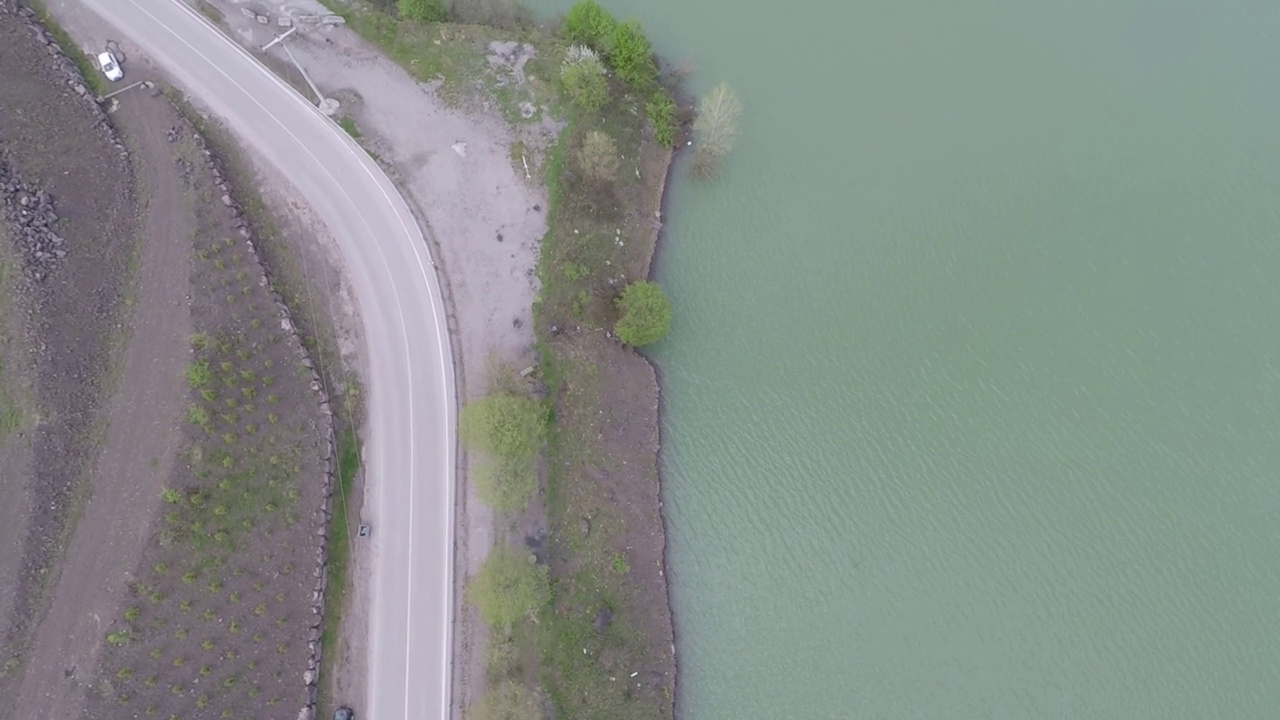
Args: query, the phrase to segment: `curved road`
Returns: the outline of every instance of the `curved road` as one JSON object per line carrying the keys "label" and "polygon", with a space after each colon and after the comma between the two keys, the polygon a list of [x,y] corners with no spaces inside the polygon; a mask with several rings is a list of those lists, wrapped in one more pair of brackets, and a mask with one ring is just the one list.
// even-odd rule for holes
{"label": "curved road", "polygon": [[164,66],[188,92],[213,109],[238,136],[286,175],[323,219],[340,246],[351,275],[365,327],[369,364],[368,442],[364,454],[365,472],[376,495],[367,512],[375,531],[369,541],[373,559],[367,703],[358,714],[380,720],[444,720],[450,711],[454,476],[454,378],[441,293],[425,241],[406,204],[387,177],[343,131],[198,14],[176,0],[82,0]]}

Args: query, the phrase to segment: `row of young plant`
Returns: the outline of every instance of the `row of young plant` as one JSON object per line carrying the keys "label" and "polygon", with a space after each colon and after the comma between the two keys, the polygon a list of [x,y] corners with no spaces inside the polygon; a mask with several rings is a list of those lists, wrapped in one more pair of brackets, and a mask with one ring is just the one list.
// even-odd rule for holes
{"label": "row of young plant", "polygon": [[[179,94],[167,90],[170,101],[203,138],[220,162],[236,205],[244,211],[244,219],[254,231],[257,252],[264,269],[269,269],[272,288],[293,311],[290,316],[293,332],[312,360],[326,390],[337,391],[331,396],[332,420],[336,431],[336,483],[328,530],[326,572],[327,588],[320,641],[321,655],[319,697],[316,706],[319,717],[332,707],[333,670],[342,652],[339,639],[346,594],[351,546],[350,537],[355,530],[347,510],[360,464],[359,441],[356,431],[361,413],[360,385],[341,361],[330,318],[296,310],[310,306],[317,291],[286,237],[281,232],[261,196],[252,191],[256,183],[254,172],[225,128],[200,113]],[[294,375],[305,382],[312,368],[301,362],[280,375],[285,380]],[[288,395],[278,389],[261,398],[271,405]],[[198,334],[193,338],[198,354],[208,336]],[[249,328],[255,330],[263,326],[261,319],[248,321]],[[261,508],[269,512],[278,512],[285,502]],[[257,302],[251,299],[245,310],[257,312]],[[208,248],[197,259],[207,260],[214,253]],[[293,569],[290,560],[277,558],[276,562]],[[263,361],[264,369],[271,370],[274,363],[268,358]],[[202,12],[209,6],[206,1],[199,6]],[[295,512],[290,501],[285,510]],[[271,424],[272,412],[265,418]],[[286,493],[285,500],[290,500],[292,493]]]}
{"label": "row of young plant", "polygon": [[196,262],[192,277],[199,332],[192,336],[193,359],[184,375],[192,397],[185,414],[188,426],[183,454],[188,471],[160,494],[165,507],[162,526],[146,553],[147,561],[130,587],[131,603],[106,634],[108,649],[99,699],[113,702],[129,717],[166,717],[176,720],[239,717],[256,709],[294,706],[305,702],[305,694],[293,679],[306,652],[308,567],[294,566],[310,557],[300,545],[299,483],[312,430],[298,408],[307,406],[306,369],[292,349],[255,259],[241,240],[205,238],[217,229],[207,225],[196,237]]}

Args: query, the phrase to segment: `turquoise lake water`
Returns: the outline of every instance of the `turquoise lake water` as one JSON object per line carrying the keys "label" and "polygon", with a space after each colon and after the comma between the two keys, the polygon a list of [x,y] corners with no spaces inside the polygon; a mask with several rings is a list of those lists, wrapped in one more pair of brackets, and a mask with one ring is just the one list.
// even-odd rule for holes
{"label": "turquoise lake water", "polygon": [[662,54],[694,64],[693,90],[727,80],[746,106],[739,147],[716,185],[675,184],[657,274],[677,306],[674,332],[654,353],[664,381],[664,472],[684,719],[865,718],[1199,720],[1280,718],[1280,102],[1280,2],[1111,0],[813,0],[788,6],[754,1],[605,0],[618,15],[640,17]]}

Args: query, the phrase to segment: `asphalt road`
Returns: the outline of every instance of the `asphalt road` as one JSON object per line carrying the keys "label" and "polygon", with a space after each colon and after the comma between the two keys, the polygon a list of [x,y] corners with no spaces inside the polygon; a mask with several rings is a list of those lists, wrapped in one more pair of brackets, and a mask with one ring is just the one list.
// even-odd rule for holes
{"label": "asphalt road", "polygon": [[427,245],[407,205],[387,177],[341,129],[198,14],[176,0],[82,0],[160,63],[188,93],[213,109],[242,140],[286,175],[322,218],[340,246],[352,280],[365,327],[370,375],[367,380],[368,440],[362,457],[373,497],[365,512],[374,530],[366,542],[372,555],[368,699],[357,715],[382,720],[445,720],[450,710],[454,476],[454,378],[443,304]]}

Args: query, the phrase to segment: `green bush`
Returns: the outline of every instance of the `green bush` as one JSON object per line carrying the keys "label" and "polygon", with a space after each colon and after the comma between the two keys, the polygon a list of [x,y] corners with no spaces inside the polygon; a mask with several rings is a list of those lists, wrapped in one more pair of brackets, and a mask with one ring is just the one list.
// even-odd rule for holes
{"label": "green bush", "polygon": [[538,480],[536,468],[529,459],[503,459],[499,458],[478,463],[475,476],[477,493],[482,501],[498,512],[516,512],[524,510],[530,498],[537,489]]}
{"label": "green bush", "polygon": [[494,509],[503,512],[523,510],[537,486],[537,475],[532,459],[541,449],[547,425],[547,408],[535,399],[499,392],[468,404],[463,408],[459,420],[459,429],[462,439],[469,449],[492,456],[478,465],[476,475],[477,491],[484,502]]}
{"label": "green bush", "polygon": [[677,108],[673,99],[665,91],[658,89],[650,98],[646,104],[646,114],[653,127],[655,139],[659,144],[665,147],[671,147],[675,145],[678,126],[676,114]]}
{"label": "green bush", "polygon": [[610,63],[620,79],[637,91],[648,92],[657,84],[657,69],[654,61],[652,48],[636,19],[616,25],[613,32],[608,55]]}
{"label": "green bush", "polygon": [[459,428],[462,439],[471,449],[488,453],[501,460],[514,460],[531,458],[540,450],[545,432],[547,420],[546,408],[535,399],[498,392],[468,404],[460,411]]}
{"label": "green bush", "polygon": [[599,110],[608,100],[609,90],[604,68],[598,58],[584,58],[576,62],[566,62],[562,68],[561,81],[564,90],[571,102],[581,110],[592,112]]}
{"label": "green bush", "polygon": [[189,422],[202,427],[208,427],[210,421],[208,413],[204,408],[194,404],[190,404],[187,409],[186,413],[186,417]]}
{"label": "green bush", "polygon": [[594,0],[580,0],[570,8],[566,15],[562,28],[563,35],[572,42],[582,44],[604,53],[608,54],[615,29],[618,25],[617,20]]}
{"label": "green bush", "polygon": [[615,331],[621,341],[634,347],[652,344],[662,339],[669,331],[672,318],[672,311],[669,301],[661,287],[655,283],[644,281],[638,281],[631,284],[626,288],[617,302],[622,314],[615,326]]}
{"label": "green bush", "polygon": [[400,16],[407,19],[422,22],[442,22],[447,19],[447,13],[441,0],[398,0],[397,5]]}
{"label": "green bush", "polygon": [[550,589],[547,566],[534,564],[532,556],[499,544],[490,553],[468,584],[466,592],[468,600],[476,607],[482,620],[493,628],[508,627],[529,616],[549,601]]}
{"label": "green bush", "polygon": [[518,681],[509,679],[498,683],[488,689],[481,699],[472,706],[469,716],[475,720],[538,720],[543,717],[537,693]]}
{"label": "green bush", "polygon": [[484,655],[484,659],[488,676],[493,681],[510,676],[517,672],[520,666],[520,647],[513,638],[500,636],[498,632],[490,632],[487,637]]}
{"label": "green bush", "polygon": [[212,373],[208,361],[203,359],[188,365],[186,371],[186,378],[190,387],[197,389],[207,385],[212,379]]}

